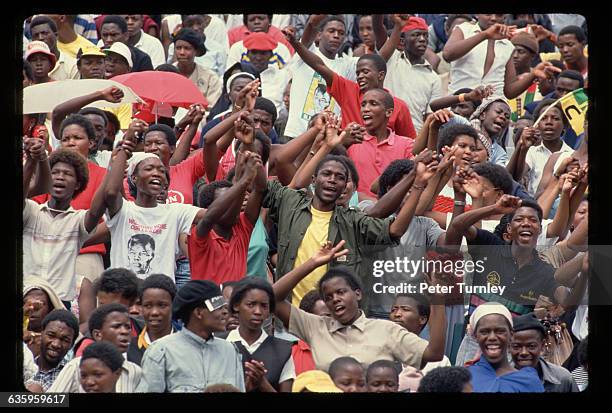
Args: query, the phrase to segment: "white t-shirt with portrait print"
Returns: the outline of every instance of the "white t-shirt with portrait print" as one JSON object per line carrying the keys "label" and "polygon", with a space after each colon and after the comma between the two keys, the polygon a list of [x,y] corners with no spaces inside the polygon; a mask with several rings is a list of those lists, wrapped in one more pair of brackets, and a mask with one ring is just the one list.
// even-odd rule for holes
{"label": "white t-shirt with portrait print", "polygon": [[146,208],[138,206],[132,201],[123,200],[122,207],[112,218],[106,212],[105,219],[111,234],[111,268],[121,267],[129,269],[135,273],[139,278],[144,279],[152,274],[161,273],[175,280],[175,247],[180,233],[189,234],[194,219],[200,208],[191,205],[178,203],[166,204],[159,204],[153,208]]}
{"label": "white t-shirt with portrait print", "polygon": [[[326,83],[322,76],[304,62],[296,52],[288,66],[283,69],[291,72],[292,82],[290,93],[290,99],[289,114],[284,135],[290,137],[296,137],[307,131],[308,123],[313,116],[320,112],[328,106],[338,116],[341,112],[339,104],[328,95]],[[325,56],[313,45],[309,50],[320,57],[327,66],[339,75],[351,80],[356,80],[355,70],[358,57],[352,57],[344,56],[340,58],[330,59]]]}

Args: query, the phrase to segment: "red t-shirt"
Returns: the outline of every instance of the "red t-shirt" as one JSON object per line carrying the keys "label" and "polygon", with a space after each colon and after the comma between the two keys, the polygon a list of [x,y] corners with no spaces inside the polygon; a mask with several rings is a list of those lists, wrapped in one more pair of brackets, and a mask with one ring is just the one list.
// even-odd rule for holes
{"label": "red t-shirt", "polygon": [[[342,114],[342,128],[345,128],[349,123],[354,122],[364,125],[360,110],[362,94],[357,83],[334,73],[332,85],[327,87],[327,93],[337,101],[341,108]],[[417,135],[413,124],[408,106],[403,100],[394,96],[394,110],[388,122],[388,127],[395,131],[397,135],[403,136],[415,139]]]}
{"label": "red t-shirt", "polygon": [[233,226],[231,239],[227,240],[216,233],[211,229],[206,237],[198,238],[196,234],[196,226],[193,226],[188,241],[188,251],[190,259],[191,280],[209,280],[219,285],[226,282],[236,281],[245,277],[247,269],[247,253],[253,226],[244,213],[240,213],[238,222]]}
{"label": "red t-shirt", "polygon": [[[167,203],[174,203],[193,204],[193,187],[197,180],[205,174],[205,169],[202,151],[201,148],[189,157],[178,164],[170,167],[170,180]],[[126,198],[131,201],[136,201],[130,194],[126,177],[123,182]]]}
{"label": "red t-shirt", "polygon": [[[77,210],[85,210],[89,209],[96,191],[103,181],[107,170],[88,160],[87,164],[89,172],[89,180],[85,190],[78,194],[70,203],[71,207]],[[79,251],[79,254],[91,253],[106,254],[105,245],[101,243],[83,248]],[[32,198],[32,200],[40,204],[47,202],[50,198],[50,194],[43,194]]]}
{"label": "red t-shirt", "polygon": [[309,345],[302,340],[299,340],[292,348],[292,354],[295,370],[296,376],[306,371],[316,370],[316,366],[313,358],[311,349]]}

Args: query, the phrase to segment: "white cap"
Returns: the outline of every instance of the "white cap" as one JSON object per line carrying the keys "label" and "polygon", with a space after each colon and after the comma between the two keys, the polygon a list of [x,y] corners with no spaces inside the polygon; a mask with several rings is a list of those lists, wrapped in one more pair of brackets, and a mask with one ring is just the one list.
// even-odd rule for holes
{"label": "white cap", "polygon": [[123,43],[119,42],[115,42],[109,48],[102,50],[106,53],[112,52],[120,55],[126,59],[129,67],[132,68],[133,64],[131,52],[128,46]]}
{"label": "white cap", "polygon": [[470,318],[470,324],[474,334],[476,333],[476,326],[479,320],[485,316],[493,314],[497,314],[502,316],[507,319],[512,329],[513,321],[512,316],[509,310],[503,305],[497,302],[487,302],[478,306],[472,314]]}

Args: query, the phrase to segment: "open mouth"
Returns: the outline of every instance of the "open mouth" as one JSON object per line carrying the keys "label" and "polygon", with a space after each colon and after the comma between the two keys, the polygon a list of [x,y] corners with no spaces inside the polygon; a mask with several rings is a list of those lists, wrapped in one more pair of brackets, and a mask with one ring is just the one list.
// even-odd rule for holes
{"label": "open mouth", "polygon": [[485,351],[487,355],[491,358],[496,358],[501,356],[502,350],[501,346],[497,344],[490,344],[485,347]]}
{"label": "open mouth", "polygon": [[161,188],[162,187],[162,183],[160,179],[156,178],[153,178],[149,183],[150,186],[157,187]]}
{"label": "open mouth", "polygon": [[346,309],[346,307],[342,305],[336,305],[334,308],[334,314],[335,312],[336,316],[340,316],[345,313]]}
{"label": "open mouth", "polygon": [[337,189],[334,187],[324,187],[323,186],[322,191],[325,195],[331,196],[335,196],[337,192]]}
{"label": "open mouth", "polygon": [[130,340],[128,339],[120,339],[118,342],[119,346],[118,347],[126,350],[130,343]]}

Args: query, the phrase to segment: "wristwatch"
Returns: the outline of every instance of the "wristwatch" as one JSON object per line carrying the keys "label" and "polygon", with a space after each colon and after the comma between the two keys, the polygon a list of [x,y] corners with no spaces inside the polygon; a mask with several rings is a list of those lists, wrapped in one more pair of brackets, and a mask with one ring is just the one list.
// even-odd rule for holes
{"label": "wristwatch", "polygon": [[455,200],[454,203],[455,206],[464,206],[466,205],[465,201],[461,201]]}

